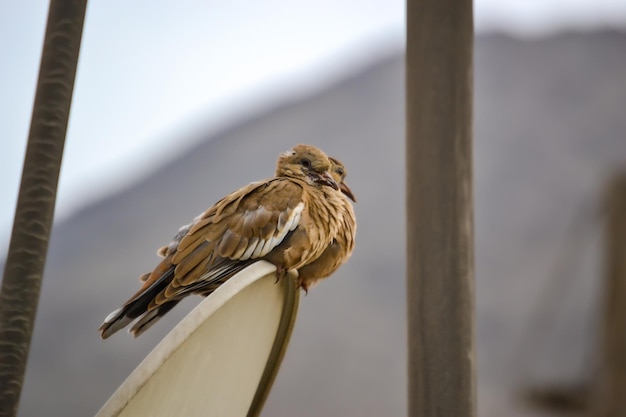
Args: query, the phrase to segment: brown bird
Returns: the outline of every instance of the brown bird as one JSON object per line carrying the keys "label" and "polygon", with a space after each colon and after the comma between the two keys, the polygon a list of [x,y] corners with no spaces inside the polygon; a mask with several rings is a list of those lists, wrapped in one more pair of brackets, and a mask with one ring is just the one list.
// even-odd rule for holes
{"label": "brown bird", "polygon": [[135,336],[140,335],[190,293],[208,295],[232,276],[257,260],[266,260],[276,265],[278,279],[284,278],[289,270],[298,269],[318,258],[331,243],[341,227],[344,198],[330,172],[331,164],[327,156],[319,149],[306,145],[298,145],[278,157],[275,178],[252,183],[226,196],[187,225],[180,229],[170,244],[157,252],[164,257],[152,272],[143,276],[141,289],[120,308],[108,315],[99,329],[104,339],[136,320],[130,331]]}
{"label": "brown bird", "polygon": [[[350,258],[355,246],[356,222],[352,204],[343,196],[342,212],[343,218],[341,223],[342,227],[335,238],[319,258],[299,269],[298,285],[306,292],[321,279],[329,276],[333,273]],[[357,202],[350,188],[345,182],[347,172],[343,163],[335,158],[329,157],[331,164],[331,175],[338,185],[343,194],[355,202]],[[156,253],[163,258],[169,254],[169,246],[164,246]],[[144,281],[151,275],[146,273],[139,279]]]}
{"label": "brown bird", "polygon": [[345,182],[347,174],[345,167],[339,160],[329,157],[332,166],[331,173],[334,179],[339,185],[340,189],[345,196],[342,195],[341,226],[337,235],[319,258],[299,269],[298,284],[306,292],[320,280],[329,276],[348,260],[352,253],[355,245],[356,223],[355,217],[352,205],[346,196],[356,203],[356,200],[351,190]]}

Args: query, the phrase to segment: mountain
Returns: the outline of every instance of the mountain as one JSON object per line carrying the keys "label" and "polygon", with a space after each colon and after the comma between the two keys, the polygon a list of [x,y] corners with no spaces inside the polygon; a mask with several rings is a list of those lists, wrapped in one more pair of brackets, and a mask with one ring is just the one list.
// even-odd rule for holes
{"label": "mountain", "polygon": [[[157,248],[168,241],[179,228],[225,194],[253,180],[272,176],[277,155],[297,143],[311,143],[344,161],[349,171],[348,182],[357,196],[358,242],[351,261],[303,298],[292,341],[265,410],[264,416],[374,416],[406,414],[404,139],[404,60],[402,54],[392,52],[366,67],[310,96],[298,97],[213,135],[198,136],[197,145],[138,181],[129,180],[127,188],[81,210],[54,228],[19,416],[92,416],[150,350],[198,301],[189,299],[138,340],[123,334],[101,342],[96,331],[103,318],[138,288],[138,276],[154,267]],[[598,201],[610,170],[624,166],[626,121],[626,34],[608,32],[570,33],[542,39],[520,40],[497,34],[477,37],[475,53],[475,162],[476,266],[479,408],[481,416],[531,416],[515,401],[518,390],[537,384],[578,381],[590,376],[589,358],[593,356],[596,303],[601,275],[598,238],[601,223],[586,210]],[[569,255],[565,274],[557,268]]]}

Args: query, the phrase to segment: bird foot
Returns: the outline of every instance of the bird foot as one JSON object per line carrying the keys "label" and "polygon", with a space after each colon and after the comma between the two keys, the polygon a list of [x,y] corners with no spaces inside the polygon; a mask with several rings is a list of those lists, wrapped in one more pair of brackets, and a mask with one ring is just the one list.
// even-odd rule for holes
{"label": "bird foot", "polygon": [[277,283],[281,280],[287,276],[288,271],[284,266],[280,265],[277,266],[276,275],[276,279],[275,283]]}
{"label": "bird foot", "polygon": [[298,278],[297,281],[297,287],[303,289],[305,293],[305,295],[308,295],[309,284],[300,278]]}
{"label": "bird foot", "polygon": [[[275,285],[277,283],[288,275],[288,270],[283,266],[278,266],[277,265]],[[309,283],[305,282],[305,281],[298,277],[296,280],[296,288],[302,288],[305,292],[305,294],[308,294]]]}

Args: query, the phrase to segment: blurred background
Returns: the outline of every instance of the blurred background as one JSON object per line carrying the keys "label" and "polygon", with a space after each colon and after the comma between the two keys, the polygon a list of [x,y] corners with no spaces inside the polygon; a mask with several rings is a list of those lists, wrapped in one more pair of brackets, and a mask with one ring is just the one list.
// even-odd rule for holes
{"label": "blurred background", "polygon": [[[346,163],[349,183],[357,197],[358,243],[351,262],[303,298],[292,341],[263,416],[388,416],[406,414],[406,371],[404,269],[404,2],[379,0],[294,2],[284,0],[215,2],[186,0],[177,2],[112,0],[88,5],[49,255],[19,416],[92,416],[140,361],[199,300],[189,299],[138,340],[123,333],[103,342],[96,331],[103,318],[139,288],[137,278],[156,264],[156,249],[167,242],[181,226],[229,192],[252,181],[272,176],[277,155],[297,143],[312,143]],[[562,392],[560,412],[579,412],[597,373],[601,290],[603,279],[603,195],[611,173],[624,167],[626,152],[626,3],[615,0],[539,0],[519,2],[476,0],[474,144],[478,374],[479,416],[556,416],[550,395]],[[0,5],[0,139],[0,195],[0,247],[4,256],[8,243],[30,119],[48,2],[32,1]]]}

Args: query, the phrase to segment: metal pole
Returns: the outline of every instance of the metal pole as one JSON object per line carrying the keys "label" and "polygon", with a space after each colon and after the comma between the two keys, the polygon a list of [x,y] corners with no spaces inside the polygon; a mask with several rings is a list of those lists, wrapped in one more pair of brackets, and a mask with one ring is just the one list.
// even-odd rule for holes
{"label": "metal pole", "polygon": [[16,415],[22,387],[39,296],[50,231],[53,217],[56,192],[73,89],[86,6],[86,0],[52,0],[50,4],[34,105],[14,223],[0,294],[0,417]]}
{"label": "metal pole", "polygon": [[473,13],[471,0],[407,0],[407,48],[406,77],[407,133],[406,142],[407,160],[407,278],[409,373],[409,417],[471,417],[476,415],[476,399],[474,329],[473,227],[472,192],[472,87]]}
{"label": "metal pole", "polygon": [[626,174],[617,175],[609,185],[607,194],[608,210],[608,216],[606,228],[606,287],[604,291],[604,312],[603,322],[602,365],[595,407],[593,415],[600,417],[616,417],[623,416],[626,409],[626,342],[626,279]]}

